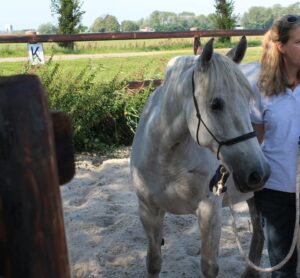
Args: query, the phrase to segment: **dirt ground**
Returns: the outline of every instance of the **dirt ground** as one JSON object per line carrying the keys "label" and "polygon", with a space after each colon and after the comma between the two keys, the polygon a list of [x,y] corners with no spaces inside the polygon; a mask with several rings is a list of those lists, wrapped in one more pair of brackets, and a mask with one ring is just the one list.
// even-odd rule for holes
{"label": "dirt ground", "polygon": [[[77,157],[76,168],[76,175],[71,182],[61,187],[65,222],[73,278],[89,278],[146,277],[145,262],[147,241],[137,213],[137,199],[131,185],[129,170],[129,163],[128,152],[119,154],[121,158],[108,159],[94,155],[82,155]],[[164,225],[164,234],[165,244],[162,249],[163,264],[161,274],[161,278],[178,278],[185,277],[192,278],[201,277],[200,257],[201,253],[200,246],[201,240],[195,215],[178,216],[167,214]],[[223,212],[223,221],[219,260],[220,272],[218,277],[225,278],[241,277],[246,265],[239,252],[232,230],[229,210],[225,208]],[[248,250],[251,234],[250,220],[246,203],[241,203],[234,208],[237,214],[238,229],[244,248]],[[262,263],[265,267],[269,266],[265,249]],[[261,274],[265,278],[271,276],[268,274]]]}

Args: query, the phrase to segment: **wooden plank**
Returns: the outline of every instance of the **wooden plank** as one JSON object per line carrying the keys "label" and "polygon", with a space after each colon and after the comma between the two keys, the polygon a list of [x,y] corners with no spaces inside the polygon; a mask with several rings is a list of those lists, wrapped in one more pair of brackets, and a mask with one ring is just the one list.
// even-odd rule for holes
{"label": "wooden plank", "polygon": [[134,90],[138,90],[151,86],[155,88],[161,85],[163,81],[164,80],[156,79],[158,80],[153,80],[135,81],[131,81],[127,83],[126,88],[129,89]]}
{"label": "wooden plank", "polygon": [[201,53],[201,44],[200,37],[194,37],[194,55],[197,55]]}
{"label": "wooden plank", "polygon": [[71,122],[69,118],[65,113],[58,111],[52,111],[51,115],[53,126],[55,147],[56,159],[58,172],[59,182],[60,185],[64,184],[68,182],[72,179],[75,174],[75,163],[73,141],[72,134],[72,127]]}
{"label": "wooden plank", "polygon": [[59,34],[43,35],[29,34],[25,35],[5,34],[0,34],[0,43],[21,43],[62,42],[85,41],[91,41],[114,40],[127,40],[150,39],[175,38],[183,38],[206,37],[212,37],[235,36],[254,36],[263,35],[267,30],[260,30],[242,29],[240,30],[199,30],[195,31],[173,32],[124,32],[102,33],[94,33],[72,34]]}
{"label": "wooden plank", "polygon": [[32,278],[70,278],[70,273],[61,199],[58,183],[58,178],[52,124],[43,88],[36,76],[28,75],[17,76],[0,78],[0,257],[1,261],[0,268],[0,276],[7,278],[17,278],[21,277]]}

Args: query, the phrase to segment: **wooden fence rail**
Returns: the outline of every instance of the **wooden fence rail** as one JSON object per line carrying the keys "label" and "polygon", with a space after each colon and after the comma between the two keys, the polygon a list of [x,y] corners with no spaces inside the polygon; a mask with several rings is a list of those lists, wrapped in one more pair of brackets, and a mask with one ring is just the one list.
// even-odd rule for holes
{"label": "wooden fence rail", "polygon": [[239,30],[202,30],[196,31],[174,32],[141,32],[99,33],[70,34],[38,35],[34,33],[25,35],[7,34],[0,34],[0,43],[21,43],[62,42],[85,41],[91,41],[114,40],[127,40],[150,39],[175,38],[195,38],[204,37],[243,36],[256,36],[263,35],[267,30],[258,30],[243,29]]}

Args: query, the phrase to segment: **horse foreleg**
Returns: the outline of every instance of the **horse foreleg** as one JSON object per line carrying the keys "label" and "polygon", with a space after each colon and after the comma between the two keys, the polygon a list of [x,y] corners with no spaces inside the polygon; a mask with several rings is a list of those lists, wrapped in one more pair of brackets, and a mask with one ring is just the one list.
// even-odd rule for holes
{"label": "horse foreleg", "polygon": [[217,261],[221,232],[221,219],[222,199],[219,197],[212,197],[212,198],[200,202],[197,212],[198,219],[201,236],[202,247],[201,248],[201,262],[202,272],[206,278],[213,278],[217,276],[219,269]]}
{"label": "horse foreleg", "polygon": [[[254,197],[253,197],[247,200],[247,201],[253,229],[253,235],[251,241],[249,256],[249,258],[254,264],[259,266],[261,260],[263,247],[264,245],[264,236],[263,231],[261,225],[261,219],[257,211],[254,200]],[[255,278],[260,277],[260,273],[249,266],[248,265],[245,271],[242,276],[242,278]]]}
{"label": "horse foreleg", "polygon": [[139,204],[139,210],[140,218],[142,223],[148,239],[148,243],[147,256],[146,262],[148,274],[148,278],[154,278],[159,277],[159,273],[161,269],[161,261],[162,263],[161,254],[162,233],[163,227],[163,221],[165,213],[164,211],[159,209],[155,207],[151,207],[140,201]]}

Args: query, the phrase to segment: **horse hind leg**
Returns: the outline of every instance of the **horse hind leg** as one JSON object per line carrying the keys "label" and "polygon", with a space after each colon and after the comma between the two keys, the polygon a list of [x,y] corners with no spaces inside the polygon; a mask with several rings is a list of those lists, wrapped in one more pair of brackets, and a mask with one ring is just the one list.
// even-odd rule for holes
{"label": "horse hind leg", "polygon": [[[253,229],[253,235],[251,241],[249,254],[249,258],[254,264],[259,266],[261,260],[263,247],[264,245],[264,236],[263,231],[261,225],[261,219],[257,211],[254,200],[254,196],[247,201]],[[260,275],[258,271],[249,266],[248,265],[245,271],[241,277],[244,278],[256,278],[260,277]]]}
{"label": "horse hind leg", "polygon": [[148,278],[158,278],[160,273],[162,260],[161,257],[161,246],[163,242],[162,234],[163,227],[163,223],[165,212],[157,207],[151,207],[140,201],[139,204],[139,210],[140,218],[147,236],[148,242],[147,255],[146,262],[148,274]]}

